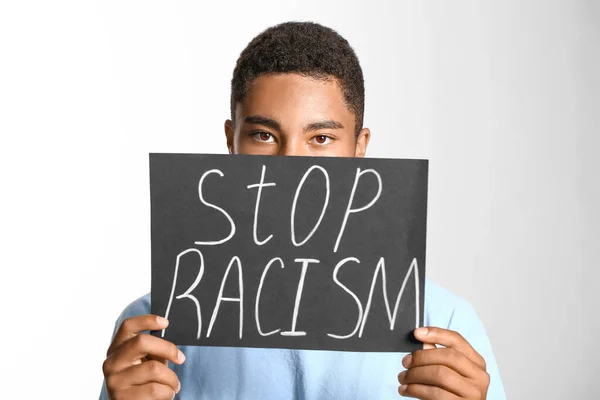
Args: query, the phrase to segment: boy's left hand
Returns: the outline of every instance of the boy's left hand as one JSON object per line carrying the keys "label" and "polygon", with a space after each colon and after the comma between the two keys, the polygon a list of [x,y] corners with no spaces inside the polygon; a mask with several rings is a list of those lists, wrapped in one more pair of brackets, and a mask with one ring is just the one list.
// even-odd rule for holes
{"label": "boy's left hand", "polygon": [[[490,378],[486,370],[486,362],[459,333],[444,329],[432,327],[415,329],[415,337],[425,344],[423,350],[418,350],[406,356],[402,361],[403,365],[407,370],[400,373],[398,379],[401,385],[398,390],[402,396],[418,398],[424,400],[466,399],[479,400],[486,399]],[[437,348],[436,344],[446,346],[443,348]]]}

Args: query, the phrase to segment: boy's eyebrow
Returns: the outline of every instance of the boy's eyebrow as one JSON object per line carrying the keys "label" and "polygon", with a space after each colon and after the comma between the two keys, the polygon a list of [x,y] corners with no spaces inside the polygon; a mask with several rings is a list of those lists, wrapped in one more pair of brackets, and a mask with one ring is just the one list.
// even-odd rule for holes
{"label": "boy's eyebrow", "polygon": [[247,116],[244,120],[246,123],[262,125],[270,128],[276,130],[280,131],[281,129],[280,124],[275,120],[271,118],[265,116],[259,115],[254,115],[250,116]]}
{"label": "boy's eyebrow", "polygon": [[[262,115],[253,115],[247,116],[244,120],[246,123],[262,125],[270,128],[276,130],[281,131],[281,127],[278,121],[266,116]],[[320,130],[325,129],[344,129],[343,124],[337,121],[331,120],[325,120],[321,121],[315,122],[309,124],[304,128],[304,132],[308,132]]]}
{"label": "boy's eyebrow", "polygon": [[308,125],[304,128],[304,131],[307,132],[315,131],[323,129],[344,129],[344,125],[339,122],[332,120],[322,120],[324,121],[315,122]]}

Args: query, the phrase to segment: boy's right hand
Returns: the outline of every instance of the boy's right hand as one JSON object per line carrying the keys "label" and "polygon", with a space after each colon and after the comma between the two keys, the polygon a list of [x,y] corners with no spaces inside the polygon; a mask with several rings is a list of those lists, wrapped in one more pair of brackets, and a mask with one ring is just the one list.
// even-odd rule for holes
{"label": "boy's right hand", "polygon": [[168,324],[167,319],[154,315],[148,314],[124,320],[116,334],[107,352],[107,357],[103,364],[103,369],[108,395],[111,400],[128,399],[173,399],[180,389],[180,383],[178,377],[168,366],[168,361],[181,365],[185,360],[184,354],[172,343],[165,340],[142,332],[147,331],[164,329]]}

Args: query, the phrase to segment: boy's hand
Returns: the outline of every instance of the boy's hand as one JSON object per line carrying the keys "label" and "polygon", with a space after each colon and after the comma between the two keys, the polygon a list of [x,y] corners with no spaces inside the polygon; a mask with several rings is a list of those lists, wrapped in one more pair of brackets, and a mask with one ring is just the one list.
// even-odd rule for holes
{"label": "boy's hand", "polygon": [[[406,356],[402,361],[403,365],[407,370],[399,374],[398,379],[400,383],[399,392],[402,396],[412,397],[424,400],[466,399],[481,400],[486,398],[490,378],[486,370],[486,362],[459,333],[441,328],[428,327],[415,329],[415,337],[424,343],[424,350],[418,350]],[[436,343],[446,348],[436,348]]]}
{"label": "boy's hand", "polygon": [[177,376],[168,366],[168,361],[178,364],[184,363],[185,357],[181,351],[172,343],[154,336],[140,333],[146,331],[163,329],[169,324],[166,319],[149,314],[124,320],[107,352],[107,357],[103,364],[103,371],[106,383],[108,395],[111,400],[128,399],[173,399],[180,389],[180,383]]}

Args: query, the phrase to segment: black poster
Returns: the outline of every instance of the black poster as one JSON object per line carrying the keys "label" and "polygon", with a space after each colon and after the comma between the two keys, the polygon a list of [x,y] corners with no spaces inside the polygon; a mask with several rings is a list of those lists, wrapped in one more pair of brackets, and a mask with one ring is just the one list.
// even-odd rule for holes
{"label": "black poster", "polygon": [[169,319],[170,325],[164,330],[151,333],[179,345],[224,346],[378,352],[397,352],[412,351],[422,347],[412,336],[413,329],[423,325],[428,165],[428,160],[190,154],[150,154],[152,268],[151,312]]}

